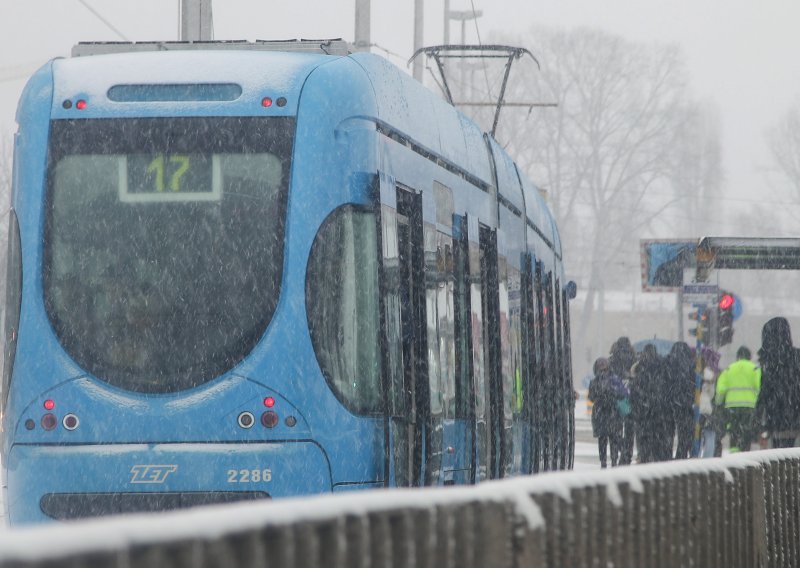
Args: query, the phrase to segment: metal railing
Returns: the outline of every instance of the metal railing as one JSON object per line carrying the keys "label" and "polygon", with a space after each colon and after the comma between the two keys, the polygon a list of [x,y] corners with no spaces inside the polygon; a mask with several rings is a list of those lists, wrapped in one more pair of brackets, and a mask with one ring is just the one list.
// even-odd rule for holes
{"label": "metal railing", "polygon": [[341,568],[380,567],[483,568],[559,566],[691,566],[714,567],[791,566],[800,564],[800,449],[753,452],[719,459],[688,460],[591,472],[562,472],[481,484],[475,487],[410,490],[384,490],[250,504],[238,504],[155,515],[139,515],[0,532],[0,567],[66,566],[79,567],[188,567],[291,566]]}

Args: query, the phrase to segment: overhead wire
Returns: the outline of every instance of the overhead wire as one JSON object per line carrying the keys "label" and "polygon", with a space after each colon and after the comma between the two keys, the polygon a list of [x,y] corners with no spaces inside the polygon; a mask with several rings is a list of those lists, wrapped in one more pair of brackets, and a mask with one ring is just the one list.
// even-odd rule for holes
{"label": "overhead wire", "polygon": [[125,41],[132,41],[127,37],[109,21],[104,17],[98,11],[88,4],[87,0],[78,0],[78,2],[84,6],[88,10],[98,19],[112,31],[122,39]]}
{"label": "overhead wire", "polygon": [[[475,7],[474,0],[470,0],[471,9],[477,37],[478,41],[478,45],[482,47],[482,42],[480,34],[478,20],[477,11]],[[488,76],[488,72],[486,63],[485,58],[483,58],[482,65],[488,96],[490,99],[493,98],[492,92]]]}
{"label": "overhead wire", "polygon": [[478,40],[478,44],[482,46],[482,43],[480,35],[479,28],[477,20],[477,12],[475,8],[474,1],[470,0],[471,7],[472,11],[474,24],[475,24],[476,32]]}

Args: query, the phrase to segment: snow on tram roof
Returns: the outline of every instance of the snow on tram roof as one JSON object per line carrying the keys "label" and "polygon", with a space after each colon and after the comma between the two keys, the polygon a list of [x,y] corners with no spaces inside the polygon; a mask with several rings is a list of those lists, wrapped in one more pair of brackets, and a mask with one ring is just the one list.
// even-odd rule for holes
{"label": "snow on tram roof", "polygon": [[55,76],[55,100],[59,101],[79,93],[102,101],[111,87],[122,84],[151,84],[163,82],[174,84],[201,83],[235,83],[241,86],[244,93],[253,92],[262,93],[266,89],[278,92],[289,93],[298,91],[310,71],[331,56],[303,53],[240,51],[179,51],[120,53],[55,60],[52,65]]}

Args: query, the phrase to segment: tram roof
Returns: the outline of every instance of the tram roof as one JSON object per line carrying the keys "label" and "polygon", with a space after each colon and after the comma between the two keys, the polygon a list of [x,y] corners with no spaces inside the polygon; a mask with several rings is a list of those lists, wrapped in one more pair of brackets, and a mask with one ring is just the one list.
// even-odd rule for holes
{"label": "tram roof", "polygon": [[[54,98],[54,112],[61,113],[57,102],[77,93],[102,95],[95,100],[102,101],[109,88],[120,83],[150,83],[164,76],[172,83],[212,81],[216,83],[227,82],[240,84],[245,92],[261,92],[266,84],[287,93],[298,89],[311,71],[330,56],[347,56],[358,63],[372,80],[378,109],[378,119],[388,124],[401,125],[404,134],[490,185],[493,177],[482,130],[458,110],[436,96],[393,64],[378,56],[366,53],[350,53],[348,43],[338,39],[325,40],[162,42],[82,42],[73,47],[71,59],[56,61],[54,70],[59,75]],[[539,194],[522,174],[521,188],[516,180],[503,180],[515,190],[502,192],[517,208],[522,209],[521,193],[525,193],[529,218],[552,244],[554,237],[551,216]],[[263,65],[265,56],[271,58],[269,78],[252,71]],[[231,51],[238,51],[237,64],[231,65]],[[131,56],[121,65],[118,57]],[[291,112],[290,104],[283,112]]]}
{"label": "tram roof", "polygon": [[73,46],[71,54],[74,57],[119,53],[158,51],[197,51],[220,50],[233,50],[297,52],[344,56],[350,54],[348,42],[338,39],[304,39],[282,40],[258,40],[251,42],[244,40],[184,41],[107,42],[81,42]]}

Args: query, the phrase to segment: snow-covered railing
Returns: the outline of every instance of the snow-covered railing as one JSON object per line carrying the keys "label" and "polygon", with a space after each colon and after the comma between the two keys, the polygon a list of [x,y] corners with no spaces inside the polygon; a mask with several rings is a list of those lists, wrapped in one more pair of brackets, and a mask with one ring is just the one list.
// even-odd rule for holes
{"label": "snow-covered railing", "polygon": [[341,567],[428,566],[434,568],[544,566],[787,566],[800,564],[800,449],[753,452],[719,459],[690,460],[619,468],[588,473],[554,473],[463,488],[375,491],[253,504],[238,504],[156,515],[139,515],[0,532],[0,567],[46,566],[151,568],[160,566],[213,567],[266,566]]}

